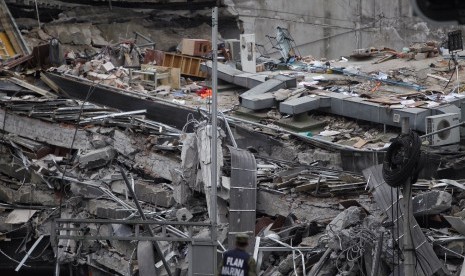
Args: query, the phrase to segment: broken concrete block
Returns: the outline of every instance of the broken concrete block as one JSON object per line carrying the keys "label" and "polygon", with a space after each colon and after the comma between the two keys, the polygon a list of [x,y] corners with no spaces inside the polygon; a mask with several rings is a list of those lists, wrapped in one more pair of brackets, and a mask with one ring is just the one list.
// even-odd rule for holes
{"label": "broken concrete block", "polygon": [[115,130],[113,137],[113,141],[114,141],[113,145],[116,151],[121,154],[128,156],[137,152],[137,148],[134,147],[132,143],[132,139],[127,135],[123,132],[119,130]]}
{"label": "broken concrete block", "polygon": [[92,199],[87,202],[87,209],[89,213],[96,216],[100,218],[115,219],[124,219],[130,216],[132,212],[129,210],[122,210],[120,205],[114,202],[100,199]]}
{"label": "broken concrete block", "polygon": [[109,145],[108,144],[106,140],[101,138],[94,137],[94,139],[90,142],[92,146],[96,149],[100,149],[105,147]]}
{"label": "broken concrete block", "polygon": [[46,41],[50,41],[48,40],[52,39],[52,36],[51,36],[46,33],[41,29],[39,29],[37,33],[40,39]]}
{"label": "broken concrete block", "polygon": [[105,148],[96,149],[78,157],[79,167],[82,168],[92,169],[101,167],[106,165],[107,164],[115,157],[116,153],[115,149],[112,147],[103,147]]}
{"label": "broken concrete block", "polygon": [[71,183],[70,187],[70,191],[74,194],[77,194],[85,198],[97,198],[102,196],[103,192],[99,189],[96,187],[75,183]]}
{"label": "broken concrete block", "polygon": [[184,177],[189,184],[193,184],[195,181],[195,170],[199,162],[198,158],[197,139],[195,133],[186,133],[181,136],[182,147],[181,156],[181,165]]}
{"label": "broken concrete block", "polygon": [[158,185],[148,184],[139,182],[134,185],[135,193],[139,200],[143,201],[157,205],[168,208],[174,204],[173,192],[163,188]]}
{"label": "broken concrete block", "polygon": [[278,91],[274,92],[274,96],[277,101],[283,101],[287,99],[290,95],[291,94],[291,90],[285,89],[279,89]]}
{"label": "broken concrete block", "polygon": [[87,62],[81,67],[83,71],[83,73],[86,73],[93,70],[93,68],[90,62]]}
{"label": "broken concrete block", "polygon": [[416,54],[415,55],[415,60],[423,60],[427,58],[428,57],[428,53],[418,53]]}
{"label": "broken concrete block", "polygon": [[16,203],[21,203],[25,204],[49,206],[59,206],[60,202],[59,198],[55,195],[53,191],[49,190],[40,190],[35,187],[27,186],[28,187],[23,187],[19,190],[15,192],[16,199]]}
{"label": "broken concrete block", "polygon": [[188,185],[184,179],[182,179],[181,175],[177,174],[173,174],[173,183],[172,181],[173,189],[173,197],[176,202],[177,203],[183,205],[187,203],[192,193]]}
{"label": "broken concrete block", "polygon": [[353,206],[352,206],[342,212],[331,221],[328,225],[326,229],[326,231],[334,233],[334,232],[338,232],[350,226],[358,224],[362,221],[365,216],[363,209],[359,207]]}
{"label": "broken concrete block", "polygon": [[119,254],[114,252],[112,252],[107,249],[100,249],[99,251],[94,253],[90,255],[90,257],[92,261],[113,271],[117,271],[121,272],[125,275],[130,275],[128,274],[123,272],[127,271],[131,261],[127,258],[125,258]]}
{"label": "broken concrete block", "polygon": [[178,210],[177,209],[176,216],[179,222],[180,221],[188,221],[193,218],[193,216],[191,212],[186,208],[182,208]]}
{"label": "broken concrete block", "polygon": [[107,62],[101,65],[101,69],[107,73],[113,70],[114,68],[115,70],[115,66],[110,62]]}
{"label": "broken concrete block", "polygon": [[452,200],[452,194],[442,191],[432,190],[418,195],[414,197],[412,202],[413,208],[413,212],[415,216],[439,214],[451,208]]}
{"label": "broken concrete block", "polygon": [[170,171],[173,170],[179,170],[180,166],[180,162],[174,158],[153,152],[137,153],[134,158],[137,162],[138,167],[143,170],[148,174],[154,177],[160,177],[171,181],[172,177]]}

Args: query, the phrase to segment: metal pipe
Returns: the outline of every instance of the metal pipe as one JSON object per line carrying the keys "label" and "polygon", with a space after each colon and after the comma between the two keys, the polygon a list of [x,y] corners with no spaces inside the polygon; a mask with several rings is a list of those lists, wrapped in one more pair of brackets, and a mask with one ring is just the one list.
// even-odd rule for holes
{"label": "metal pipe", "polygon": [[465,125],[465,121],[463,122],[462,122],[458,124],[441,129],[434,132],[428,133],[419,137],[422,139],[426,139],[425,138],[442,132],[448,130]]}
{"label": "metal pipe", "polygon": [[39,13],[38,5],[37,0],[35,0],[36,16],[37,14],[38,27],[40,31],[41,27]]}
{"label": "metal pipe", "polygon": [[[305,263],[305,259],[304,255],[301,250],[295,247],[293,247],[276,239],[269,237],[266,238],[269,239],[281,245],[290,249],[294,252],[295,250],[299,252],[301,256],[302,260],[302,265],[304,273],[305,275],[306,270]],[[297,276],[297,273],[296,274]]]}
{"label": "metal pipe", "polygon": [[309,276],[314,276],[318,275],[318,274],[322,268],[323,265],[327,260],[331,254],[332,253],[332,249],[328,248],[320,259],[312,268],[308,275]]}
{"label": "metal pipe", "polygon": [[217,158],[217,143],[218,137],[217,128],[218,130],[217,121],[218,114],[217,109],[217,71],[218,53],[217,49],[218,45],[218,8],[217,6],[213,8],[212,15],[212,46],[213,50],[212,73],[212,98],[211,121],[212,128],[211,159],[211,222],[212,226],[211,233],[211,238],[213,253],[213,275],[217,274],[217,198],[217,165],[218,167]]}
{"label": "metal pipe", "polygon": [[118,117],[130,115],[144,114],[148,112],[147,111],[146,109],[142,110],[139,110],[126,112],[112,113],[104,115],[97,116],[89,118],[86,119],[81,121],[80,123],[87,122],[94,120],[98,120],[101,119]]}
{"label": "metal pipe", "polygon": [[237,144],[234,137],[230,127],[227,119],[226,118],[224,113],[223,112],[219,112],[222,116],[224,122],[227,130],[228,132],[228,134],[231,140],[231,142],[234,148],[237,148]]}
{"label": "metal pipe", "polygon": [[373,260],[373,264],[371,274],[371,276],[375,276],[378,275],[379,271],[379,266],[381,257],[382,249],[383,245],[384,233],[383,231],[380,231],[380,235],[376,248],[375,259]]}
{"label": "metal pipe", "polygon": [[136,31],[132,32],[136,35],[136,40],[138,36],[139,36],[148,42],[153,43],[155,42],[148,37]]}
{"label": "metal pipe", "polygon": [[403,191],[403,195],[405,215],[403,217],[403,227],[404,235],[403,239],[404,265],[404,275],[415,275],[415,249],[413,243],[411,230],[410,223],[412,219],[413,214],[412,197],[412,184],[409,178],[405,184]]}
{"label": "metal pipe", "polygon": [[[136,206],[142,219],[143,220],[147,220],[142,208],[128,179],[122,168],[120,168],[124,181],[130,194],[133,199]],[[169,266],[163,255],[163,254],[158,244],[159,243],[155,241],[153,243],[157,253],[161,259],[166,270],[168,275],[172,276]],[[147,227],[149,232],[152,237],[156,237],[153,231],[150,227],[150,225]]]}
{"label": "metal pipe", "polygon": [[16,272],[18,272],[27,260],[34,250],[38,245],[44,237],[44,235],[41,235],[35,242],[26,254],[18,265],[15,269]]}

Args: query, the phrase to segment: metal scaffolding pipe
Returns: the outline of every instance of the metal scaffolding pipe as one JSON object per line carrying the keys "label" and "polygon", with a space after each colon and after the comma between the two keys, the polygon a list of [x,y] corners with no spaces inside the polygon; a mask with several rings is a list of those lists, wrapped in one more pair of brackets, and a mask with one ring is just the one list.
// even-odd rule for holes
{"label": "metal scaffolding pipe", "polygon": [[218,7],[214,7],[212,13],[212,46],[213,52],[212,75],[212,98],[211,121],[212,128],[211,129],[212,134],[211,145],[211,186],[211,222],[212,226],[211,233],[211,239],[213,250],[213,263],[212,261],[214,275],[218,274],[217,273],[217,204],[217,169],[218,163],[217,156],[218,124],[217,120],[218,116],[217,105],[217,77],[218,55],[217,47],[218,43]]}
{"label": "metal scaffolding pipe", "polygon": [[[120,168],[124,181],[130,194],[133,199],[136,206],[142,219],[143,220],[147,220],[145,214],[142,209],[133,189],[127,177],[122,168]],[[166,270],[169,276],[172,276],[169,266],[165,258],[164,257],[162,252],[158,244],[158,242],[154,241],[153,243],[158,255],[161,259]],[[155,235],[152,229],[148,225],[148,230],[151,236],[154,237]]]}

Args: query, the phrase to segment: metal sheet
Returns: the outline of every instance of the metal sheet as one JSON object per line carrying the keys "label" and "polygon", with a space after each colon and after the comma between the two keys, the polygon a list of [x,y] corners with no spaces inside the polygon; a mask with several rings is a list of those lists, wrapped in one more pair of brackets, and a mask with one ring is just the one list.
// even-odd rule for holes
{"label": "metal sheet", "polygon": [[[197,243],[193,244],[190,244],[189,249],[189,269],[188,276],[198,276],[205,275],[214,276],[213,266],[206,260],[214,260],[213,252],[211,244],[206,244]],[[217,258],[220,260],[222,258]]]}
{"label": "metal sheet", "polygon": [[36,212],[38,210],[31,210],[15,209],[10,213],[4,222],[4,223],[9,224],[19,224],[27,222]]}
{"label": "metal sheet", "polygon": [[450,216],[443,216],[451,225],[457,232],[463,235],[465,235],[465,223],[463,219],[458,217]]}
{"label": "metal sheet", "polygon": [[231,174],[229,228],[228,239],[228,243],[230,248],[234,247],[235,235],[239,232],[249,232],[249,253],[253,253],[254,236],[256,213],[257,191],[257,170],[255,158],[249,151],[230,147],[231,159]]}
{"label": "metal sheet", "polygon": [[[394,222],[394,226],[392,232],[399,244],[403,244],[403,213],[404,207],[403,199],[399,199],[398,190],[390,187],[385,182],[382,175],[382,165],[377,165],[364,170],[363,173],[372,191],[373,196],[377,204],[384,214],[388,216],[390,220]],[[416,268],[417,275],[432,275],[440,270],[444,270],[443,264],[438,258],[431,245],[428,241],[418,224],[416,220],[412,216],[411,225],[411,231],[414,247],[418,253],[417,256],[423,256],[417,259],[419,265]]]}
{"label": "metal sheet", "polygon": [[155,276],[157,275],[157,271],[155,265],[155,257],[154,252],[153,243],[149,241],[139,241],[137,247],[137,258],[138,262],[139,274],[141,276]]}

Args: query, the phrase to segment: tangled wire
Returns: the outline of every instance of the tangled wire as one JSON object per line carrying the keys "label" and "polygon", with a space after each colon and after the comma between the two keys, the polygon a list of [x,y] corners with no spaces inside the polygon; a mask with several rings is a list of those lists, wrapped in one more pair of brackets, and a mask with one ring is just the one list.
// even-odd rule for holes
{"label": "tangled wire", "polygon": [[415,132],[411,131],[409,134],[403,134],[393,139],[391,144],[388,149],[383,164],[383,178],[388,185],[392,187],[397,187],[402,186],[411,177],[411,183],[415,183],[418,179],[418,175],[424,164],[424,156],[421,151],[421,139]]}
{"label": "tangled wire", "polygon": [[344,245],[344,249],[338,254],[336,261],[336,267],[341,274],[344,270],[344,266],[348,264],[354,264],[358,262],[364,255],[367,249],[373,247],[376,242],[377,237],[375,233],[368,229],[360,226],[350,228],[350,236],[351,238],[347,240],[347,244]]}

